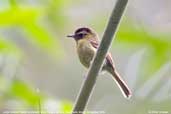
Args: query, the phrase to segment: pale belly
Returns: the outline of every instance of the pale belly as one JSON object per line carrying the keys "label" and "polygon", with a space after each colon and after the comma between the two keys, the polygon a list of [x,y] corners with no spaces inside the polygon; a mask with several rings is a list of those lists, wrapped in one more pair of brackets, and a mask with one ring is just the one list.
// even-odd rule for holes
{"label": "pale belly", "polygon": [[93,48],[89,42],[85,42],[83,41],[79,43],[78,42],[77,49],[78,55],[81,63],[86,67],[88,68],[90,65],[93,58],[95,54],[96,49],[94,47]]}

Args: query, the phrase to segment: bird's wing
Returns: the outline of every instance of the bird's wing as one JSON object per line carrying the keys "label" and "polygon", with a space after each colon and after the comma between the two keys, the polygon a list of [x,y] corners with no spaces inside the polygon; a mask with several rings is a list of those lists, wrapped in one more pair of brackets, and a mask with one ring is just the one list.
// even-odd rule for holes
{"label": "bird's wing", "polygon": [[[114,68],[114,65],[113,60],[111,55],[112,54],[108,52],[106,56],[106,64],[107,64]],[[96,38],[92,39],[89,39],[90,42],[92,46],[96,49],[98,48],[99,44],[99,43],[98,39],[94,39]]]}
{"label": "bird's wing", "polygon": [[96,49],[98,48],[99,44],[99,42],[97,38],[90,38],[89,41],[92,46]]}

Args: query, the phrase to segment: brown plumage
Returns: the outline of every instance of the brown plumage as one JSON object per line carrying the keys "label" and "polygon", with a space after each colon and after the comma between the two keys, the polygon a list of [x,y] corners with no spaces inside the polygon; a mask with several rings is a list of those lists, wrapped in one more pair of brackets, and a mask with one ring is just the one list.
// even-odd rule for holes
{"label": "brown plumage", "polygon": [[[89,67],[94,56],[96,52],[99,45],[98,35],[92,30],[93,29],[82,27],[84,28],[80,28],[75,31],[74,35],[68,35],[68,37],[71,37],[75,39],[77,46],[77,52],[81,63],[87,68]],[[113,77],[120,89],[123,94],[126,98],[130,98],[131,94],[131,92],[126,84],[119,75],[116,71],[114,65],[114,63],[112,57],[110,53],[107,53],[104,64],[102,70],[109,72]]]}

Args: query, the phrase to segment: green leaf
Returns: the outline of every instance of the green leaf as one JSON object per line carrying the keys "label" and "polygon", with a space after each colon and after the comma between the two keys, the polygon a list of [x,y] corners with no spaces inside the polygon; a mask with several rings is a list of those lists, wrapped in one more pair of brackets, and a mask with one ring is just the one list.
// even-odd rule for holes
{"label": "green leaf", "polygon": [[12,26],[19,25],[19,27],[22,27],[27,32],[29,37],[26,37],[33,42],[38,46],[39,46],[43,49],[45,49],[48,53],[52,55],[56,58],[61,56],[63,53],[62,49],[61,48],[60,44],[58,40],[53,38],[48,32],[45,28],[37,24],[36,23],[39,17],[44,15],[45,14],[41,12],[44,11],[40,8],[24,7],[15,7],[17,8],[13,8],[3,11],[4,12],[0,12],[0,26]]}
{"label": "green leaf", "polygon": [[18,8],[13,8],[1,11],[0,14],[0,27],[7,26],[11,26],[18,25],[22,24],[29,23],[36,20],[42,13],[42,9],[40,8],[26,7],[28,6],[24,7],[25,6]]}
{"label": "green leaf", "polygon": [[27,35],[30,36],[28,39],[35,43],[37,45],[44,49],[48,52],[50,53],[48,54],[54,55],[56,57],[60,57],[63,53],[62,48],[61,50],[61,46],[58,40],[53,38],[47,31],[48,30],[46,30],[42,27],[41,26],[34,23],[27,23],[29,24],[25,24],[23,27],[25,31],[26,30]]}
{"label": "green leaf", "polygon": [[61,103],[61,107],[60,111],[64,113],[72,112],[73,104],[71,102],[67,101],[62,101]]}
{"label": "green leaf", "polygon": [[0,53],[5,53],[12,54],[16,56],[20,57],[22,53],[21,54],[21,50],[19,50],[17,46],[13,43],[9,41],[5,40],[2,38],[0,38]]}
{"label": "green leaf", "polygon": [[9,90],[9,95],[12,95],[10,96],[15,97],[21,100],[22,100],[29,105],[33,107],[38,107],[39,105],[39,100],[41,99],[43,102],[44,97],[42,96],[26,84],[23,82],[17,79],[15,79],[11,85],[11,88]]}
{"label": "green leaf", "polygon": [[142,65],[144,69],[141,71],[143,75],[145,78],[146,79],[148,79],[148,76],[150,76],[162,67],[162,65],[166,64],[167,63],[169,59],[166,57],[167,53],[167,51],[165,50],[161,50],[156,48],[156,50],[152,51],[154,52],[149,53],[148,57],[144,58],[147,60],[144,60],[144,64],[143,62]]}
{"label": "green leaf", "polygon": [[117,34],[116,42],[113,43],[115,43],[114,46],[117,44],[121,45],[122,44],[127,45],[126,49],[127,48],[133,49],[142,48],[146,48],[148,52],[145,58],[146,59],[143,64],[142,72],[144,72],[143,74],[146,78],[153,73],[160,69],[161,66],[171,60],[171,40],[167,38],[166,39],[166,35],[156,35],[159,33],[154,33],[152,32],[150,33],[141,28],[137,29],[132,25],[131,24],[129,25],[126,24],[121,26]]}

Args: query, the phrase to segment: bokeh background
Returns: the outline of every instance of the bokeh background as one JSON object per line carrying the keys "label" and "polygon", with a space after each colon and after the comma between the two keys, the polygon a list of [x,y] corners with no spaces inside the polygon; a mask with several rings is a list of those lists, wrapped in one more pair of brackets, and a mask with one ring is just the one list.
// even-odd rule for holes
{"label": "bokeh background", "polygon": [[[94,28],[101,38],[112,9],[115,4],[116,0],[0,0],[0,113],[7,113],[12,110],[18,114],[20,113],[16,111],[36,111],[40,112],[44,111],[48,113],[53,112],[67,112],[71,110],[83,81],[87,71],[79,62],[76,52],[74,40],[66,38],[66,35],[73,33],[76,28],[84,26]],[[115,83],[112,79],[109,74],[101,74],[98,78],[97,83],[87,108],[90,111],[101,111],[107,114],[134,114],[168,113],[167,114],[171,113],[171,40],[171,0],[130,0],[124,15],[116,36],[113,42],[110,50],[113,56],[117,70],[127,82],[133,93],[131,100],[125,100]]]}

